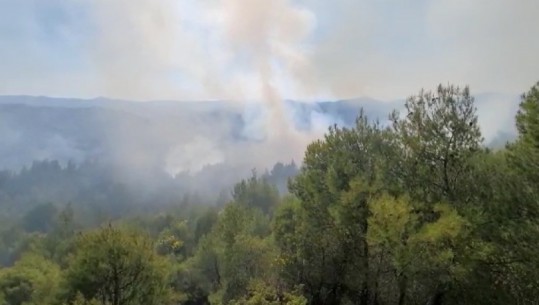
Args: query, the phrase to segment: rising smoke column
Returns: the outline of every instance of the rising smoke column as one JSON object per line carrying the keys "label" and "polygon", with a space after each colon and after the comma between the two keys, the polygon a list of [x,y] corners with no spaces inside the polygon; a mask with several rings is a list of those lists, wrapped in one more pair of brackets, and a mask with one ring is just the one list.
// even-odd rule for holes
{"label": "rising smoke column", "polygon": [[278,75],[275,70],[279,69],[281,73],[286,74],[291,82],[301,85],[305,80],[298,78],[293,68],[299,65],[308,66],[308,58],[305,53],[304,41],[311,33],[314,27],[315,21],[314,15],[305,8],[295,6],[289,0],[277,0],[273,1],[261,0],[226,0],[219,2],[218,15],[219,23],[223,31],[224,44],[244,60],[243,64],[247,66],[258,81],[258,93],[255,98],[261,100],[268,112],[264,117],[260,118],[264,120],[268,144],[280,151],[277,158],[283,158],[300,157],[306,145],[312,138],[298,132],[290,119],[290,115],[284,105],[283,96],[276,84]]}
{"label": "rising smoke column", "polygon": [[[201,168],[203,160],[191,160],[209,153],[223,157],[223,163],[241,161],[258,167],[268,166],[278,161],[301,160],[307,144],[321,134],[296,130],[290,109],[285,106],[283,98],[293,92],[312,87],[313,79],[309,72],[312,67],[306,41],[313,33],[316,23],[315,15],[307,8],[296,5],[290,0],[211,0],[205,1],[173,0],[98,0],[94,4],[94,14],[98,22],[98,33],[94,40],[95,47],[90,51],[101,80],[105,95],[114,96],[128,91],[134,99],[148,99],[154,96],[170,96],[176,99],[198,99],[202,96],[235,101],[237,105],[247,111],[254,106],[264,108],[245,120],[245,133],[256,132],[256,143],[222,143],[218,136],[207,135],[190,140],[181,135],[164,133],[161,137],[178,138],[177,143],[166,158],[168,164],[174,164],[174,168]],[[123,139],[134,137],[128,129],[125,134],[109,133],[112,142],[121,148]],[[163,75],[171,74],[171,79],[163,82]],[[150,146],[147,153],[139,152],[145,155],[152,155]],[[132,151],[128,145],[122,151]],[[123,159],[131,154],[121,153]],[[198,145],[211,142],[217,145]]]}

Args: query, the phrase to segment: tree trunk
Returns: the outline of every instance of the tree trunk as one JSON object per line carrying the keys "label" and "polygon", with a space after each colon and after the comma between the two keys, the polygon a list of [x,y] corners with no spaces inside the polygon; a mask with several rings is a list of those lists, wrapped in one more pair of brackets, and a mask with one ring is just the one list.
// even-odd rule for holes
{"label": "tree trunk", "polygon": [[120,281],[118,271],[116,267],[117,266],[114,266],[113,275],[113,297],[112,304],[115,305],[120,305],[120,297],[121,293],[120,288]]}
{"label": "tree trunk", "polygon": [[378,277],[376,280],[375,286],[373,290],[373,295],[374,293],[373,299],[372,305],[373,303],[373,305],[377,305],[379,304],[378,299]]}
{"label": "tree trunk", "polygon": [[442,305],[443,298],[445,294],[445,291],[439,290],[428,300],[427,305]]}
{"label": "tree trunk", "polygon": [[[369,250],[367,241],[366,236],[368,228],[367,215],[365,217],[361,225],[363,232],[363,237],[361,241],[363,247],[362,252],[362,257],[363,259],[362,264],[362,268],[365,275],[364,283],[363,283],[361,291],[361,305],[369,305],[369,295],[370,297],[369,288],[370,273],[369,266]],[[366,202],[365,205],[366,207]]]}
{"label": "tree trunk", "polygon": [[399,292],[398,305],[404,305],[405,303],[406,294],[407,284],[407,278],[403,276],[401,276],[399,280]]}

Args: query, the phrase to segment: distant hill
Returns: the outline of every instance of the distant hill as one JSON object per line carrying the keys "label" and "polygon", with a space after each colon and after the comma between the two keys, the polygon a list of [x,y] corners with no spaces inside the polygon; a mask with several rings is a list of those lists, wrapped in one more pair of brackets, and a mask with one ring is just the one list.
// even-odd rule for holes
{"label": "distant hill", "polygon": [[[266,141],[260,122],[265,119],[267,109],[260,103],[243,104],[229,101],[162,101],[134,102],[102,98],[90,99],[81,99],[21,96],[0,96],[0,168],[18,169],[36,160],[52,160],[81,162],[90,159],[105,160],[122,170],[126,169],[130,172],[164,169],[173,174],[186,170],[195,171],[209,165],[227,164],[234,168],[249,168],[273,164],[277,161],[296,160],[302,156],[285,154],[287,143]],[[369,118],[385,120],[392,110],[402,108],[403,101],[386,102],[368,98],[359,98],[351,100],[327,101],[308,103],[297,101],[284,101],[283,107],[289,127],[308,137],[314,135],[313,130],[324,130],[331,124],[352,126],[359,111],[362,107]],[[518,106],[518,96],[489,93],[476,96],[480,120],[487,142],[497,145],[514,137],[513,117]]]}

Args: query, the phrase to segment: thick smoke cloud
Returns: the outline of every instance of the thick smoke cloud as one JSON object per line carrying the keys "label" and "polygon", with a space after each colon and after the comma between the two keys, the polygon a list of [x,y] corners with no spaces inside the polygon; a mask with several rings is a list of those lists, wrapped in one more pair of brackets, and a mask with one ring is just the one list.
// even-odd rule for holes
{"label": "thick smoke cloud", "polygon": [[[107,91],[113,94],[129,90],[133,97],[141,97],[170,92],[171,96],[190,95],[189,89],[184,91],[174,85],[172,76],[170,82],[163,82],[159,74],[168,71],[178,77],[184,77],[197,83],[204,95],[230,99],[236,101],[244,110],[245,123],[243,134],[257,142],[227,148],[228,143],[219,143],[219,137],[198,137],[183,140],[167,157],[168,167],[177,168],[199,169],[202,165],[241,159],[253,166],[267,166],[281,160],[300,159],[307,144],[322,133],[298,132],[283,102],[285,92],[276,84],[283,75],[289,75],[290,85],[302,86],[303,80],[293,75],[299,64],[303,70],[309,67],[305,49],[305,41],[314,29],[315,17],[309,10],[295,5],[287,0],[270,1],[256,0],[250,1],[230,0],[205,3],[149,0],[129,1],[99,1],[94,8],[100,22],[96,43],[95,58]],[[207,39],[200,40],[201,32],[209,32]],[[133,164],[140,164],[143,160],[136,158]],[[119,133],[111,139],[123,137]],[[225,75],[225,70],[231,70],[230,75]],[[200,157],[207,155],[208,161]],[[319,118],[324,122],[330,119]]]}
{"label": "thick smoke cloud", "polygon": [[446,0],[423,1],[309,0],[245,1],[223,0],[110,0],[82,1],[0,0],[0,58],[4,64],[0,77],[0,93],[92,97],[96,95],[138,100],[159,99],[237,99],[261,96],[260,78],[274,76],[272,82],[286,98],[346,98],[367,95],[382,99],[402,98],[424,87],[430,88],[439,83],[469,84],[477,92],[490,91],[520,93],[536,81],[536,72],[539,68],[535,55],[539,49],[539,42],[531,38],[539,35],[539,26],[535,14],[539,9],[539,2],[532,0],[511,1],[497,0],[460,1]]}
{"label": "thick smoke cloud", "polygon": [[[234,161],[262,167],[280,160],[301,159],[306,144],[323,133],[329,123],[338,122],[339,118],[323,112],[312,112],[310,129],[299,129],[296,115],[300,110],[282,101],[286,98],[317,99],[349,98],[367,95],[389,100],[404,98],[422,88],[433,88],[439,83],[470,84],[473,93],[487,91],[521,93],[534,82],[539,63],[535,59],[539,45],[532,37],[539,35],[539,28],[534,13],[539,10],[538,1],[435,1],[273,0],[107,0],[85,1],[0,0],[0,58],[5,65],[0,72],[0,94],[28,94],[85,97],[103,96],[134,100],[232,100],[245,121],[240,132],[248,140],[241,144],[226,142],[226,137],[235,127],[224,123],[216,128],[213,119],[195,120],[180,113],[162,115],[165,123],[139,130],[141,124],[120,120],[114,129],[105,129],[107,124],[99,126],[114,159],[130,168],[160,166],[172,172],[180,170],[198,171],[205,165]],[[485,119],[485,129],[495,136],[496,124],[514,115],[503,111],[504,119]],[[137,135],[145,135],[149,142],[139,143]],[[211,104],[209,111],[218,110],[217,104]],[[114,120],[114,116],[105,116],[101,121]],[[155,161],[154,155],[165,156],[162,160]]]}

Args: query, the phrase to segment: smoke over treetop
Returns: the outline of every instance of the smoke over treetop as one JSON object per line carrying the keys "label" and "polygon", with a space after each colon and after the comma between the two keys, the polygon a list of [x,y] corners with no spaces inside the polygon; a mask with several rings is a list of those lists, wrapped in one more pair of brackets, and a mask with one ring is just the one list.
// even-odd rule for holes
{"label": "smoke over treetop", "polygon": [[[128,100],[213,100],[217,102],[153,106],[101,99],[99,109],[41,109],[39,117],[27,108],[9,108],[7,116],[16,117],[24,122],[7,118],[0,131],[9,144],[3,147],[8,165],[21,166],[33,157],[48,158],[73,156],[77,160],[90,156],[108,159],[122,172],[157,168],[169,171],[197,171],[206,164],[241,163],[246,167],[263,166],[278,161],[302,158],[304,148],[312,139],[321,136],[328,124],[353,122],[356,111],[348,110],[335,115],[328,104],[294,104],[284,100],[332,100],[360,96],[375,96],[390,100],[403,98],[423,87],[431,88],[439,83],[469,84],[474,92],[495,91],[517,95],[535,81],[538,62],[534,60],[539,44],[527,38],[538,31],[537,20],[532,13],[539,9],[537,1],[523,0],[517,5],[501,0],[480,4],[455,5],[453,1],[413,2],[392,1],[250,0],[172,0],[22,1],[0,0],[0,30],[0,49],[0,59],[4,64],[0,72],[0,94],[25,94],[82,97],[104,96]],[[492,113],[484,122],[491,137],[495,137],[499,126]],[[386,117],[385,103],[373,102],[367,108],[381,118]],[[504,55],[507,47],[518,51],[519,60]],[[520,21],[507,23],[501,29],[497,18]],[[456,19],[459,25],[449,30],[444,26]],[[27,143],[22,138],[40,138],[34,143]],[[500,33],[491,36],[492,27]]]}

